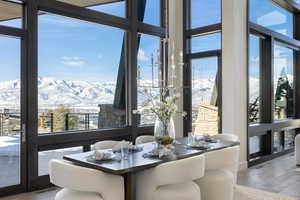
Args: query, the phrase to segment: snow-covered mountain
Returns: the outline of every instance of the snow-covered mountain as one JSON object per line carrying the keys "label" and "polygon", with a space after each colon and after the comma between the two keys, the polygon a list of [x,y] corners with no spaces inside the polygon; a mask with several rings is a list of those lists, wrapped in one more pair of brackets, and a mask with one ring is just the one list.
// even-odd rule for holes
{"label": "snow-covered mountain", "polygon": [[97,107],[98,104],[107,104],[113,102],[115,89],[115,84],[107,82],[105,83],[101,83],[82,81],[69,81],[59,80],[51,78],[38,78],[39,100],[39,106],[43,108],[55,107],[62,104],[68,106],[85,108],[84,107],[90,108],[93,107]]}
{"label": "snow-covered mountain", "polygon": [[10,81],[1,82],[0,85],[0,108],[4,109],[5,108],[14,109],[19,110],[20,100],[20,81],[16,80],[12,80]]}
{"label": "snow-covered mountain", "polygon": [[[52,78],[38,78],[38,98],[39,108],[52,108],[62,104],[69,106],[81,108],[97,108],[98,104],[104,104],[113,102],[115,89],[115,84],[110,82],[102,83],[91,82],[83,81],[70,81],[60,80]],[[20,80],[11,80],[11,81],[0,82],[0,108],[4,108],[17,109],[20,101]]]}
{"label": "snow-covered mountain", "polygon": [[[104,82],[72,81],[59,80],[54,78],[43,77],[38,79],[39,100],[38,101],[40,109],[47,109],[56,107],[62,104],[73,108],[93,110],[98,110],[98,104],[112,104],[114,99],[115,87],[115,83],[111,82]],[[10,81],[0,82],[0,109],[8,108],[19,110],[20,94],[20,80],[12,80]],[[192,93],[193,97],[193,105],[199,105],[199,103],[210,103],[211,96],[215,85],[215,79],[204,78],[202,79],[194,80]],[[256,79],[250,81],[254,84],[249,96],[256,96],[258,93],[259,83]],[[143,105],[147,104],[147,98],[142,93],[143,88],[139,88],[139,105]],[[145,81],[139,84],[149,86],[152,84],[148,81]],[[153,95],[158,95],[159,91],[158,89],[151,89],[155,94]]]}

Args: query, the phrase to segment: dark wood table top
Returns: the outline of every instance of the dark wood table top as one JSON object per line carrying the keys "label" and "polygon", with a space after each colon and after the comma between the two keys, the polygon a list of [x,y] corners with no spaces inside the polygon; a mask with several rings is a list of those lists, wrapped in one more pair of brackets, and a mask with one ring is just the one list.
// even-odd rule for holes
{"label": "dark wood table top", "polygon": [[199,155],[204,153],[218,150],[230,147],[239,145],[239,142],[219,141],[216,143],[211,143],[211,147],[205,150],[186,148],[187,138],[181,138],[176,140],[179,142],[175,146],[175,155],[171,157],[162,159],[156,158],[145,157],[144,154],[150,152],[154,147],[153,143],[148,143],[142,144],[143,150],[139,152],[129,153],[129,157],[128,160],[124,160],[118,161],[119,160],[105,161],[93,161],[90,157],[93,153],[93,151],[68,155],[64,156],[63,158],[76,164],[81,166],[95,169],[103,171],[109,173],[117,175],[123,175],[128,173],[132,173],[151,168],[156,166],[162,163],[177,160],[194,156]]}

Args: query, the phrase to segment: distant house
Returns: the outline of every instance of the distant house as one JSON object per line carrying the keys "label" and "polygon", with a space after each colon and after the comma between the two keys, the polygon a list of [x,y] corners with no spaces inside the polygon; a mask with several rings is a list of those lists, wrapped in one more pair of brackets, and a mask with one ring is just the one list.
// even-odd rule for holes
{"label": "distant house", "polygon": [[199,106],[197,118],[194,124],[193,125],[193,132],[196,134],[206,134],[213,135],[218,134],[218,107],[212,105],[206,104],[200,104]]}

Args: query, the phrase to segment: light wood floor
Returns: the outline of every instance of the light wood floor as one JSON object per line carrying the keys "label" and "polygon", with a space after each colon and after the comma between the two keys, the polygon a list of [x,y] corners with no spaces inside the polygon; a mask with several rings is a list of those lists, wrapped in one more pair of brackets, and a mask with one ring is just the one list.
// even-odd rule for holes
{"label": "light wood floor", "polygon": [[300,167],[295,166],[294,154],[293,153],[275,159],[259,165],[255,166],[250,169],[239,173],[238,184],[252,187],[268,191],[287,195],[299,198],[300,200],[300,173],[295,170]]}
{"label": "light wood floor", "polygon": [[[238,184],[252,187],[272,192],[279,193],[296,197],[300,199],[300,172],[295,172],[296,168],[293,153],[273,160],[251,168],[245,171],[240,172],[238,179]],[[2,200],[53,200],[57,189],[51,187],[51,189],[29,193],[12,196],[8,197],[0,198]]]}

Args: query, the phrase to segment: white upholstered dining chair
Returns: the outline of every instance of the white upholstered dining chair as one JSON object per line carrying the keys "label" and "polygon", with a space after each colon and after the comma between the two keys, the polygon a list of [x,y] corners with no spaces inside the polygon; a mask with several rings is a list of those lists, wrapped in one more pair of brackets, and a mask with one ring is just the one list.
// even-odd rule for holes
{"label": "white upholstered dining chair", "polygon": [[96,170],[82,167],[74,165],[70,162],[59,160],[51,160],[49,168],[50,180],[53,184],[62,188],[56,195],[55,200],[124,200],[124,182],[123,177],[109,174]]}
{"label": "white upholstered dining chair", "polygon": [[201,194],[202,200],[233,200],[234,191],[234,187],[236,183],[237,176],[239,164],[239,156],[240,146],[235,146],[212,152],[209,152],[205,154],[206,163],[205,168],[205,174],[202,178],[195,181],[198,184],[202,191]]}
{"label": "white upholstered dining chair", "polygon": [[150,142],[154,142],[155,141],[155,137],[153,136],[147,135],[143,135],[138,137],[137,137],[135,141],[135,144],[142,144]]}
{"label": "white upholstered dining chair", "polygon": [[120,144],[120,141],[106,140],[105,141],[101,141],[96,143],[93,145],[92,150],[101,150],[108,149],[112,149],[119,144]]}
{"label": "white upholstered dining chair", "polygon": [[194,180],[199,179],[204,175],[205,159],[206,158],[202,155],[197,156],[175,161],[164,163],[153,168],[145,170],[137,174],[136,179],[136,194],[137,200],[201,200],[200,189]]}

